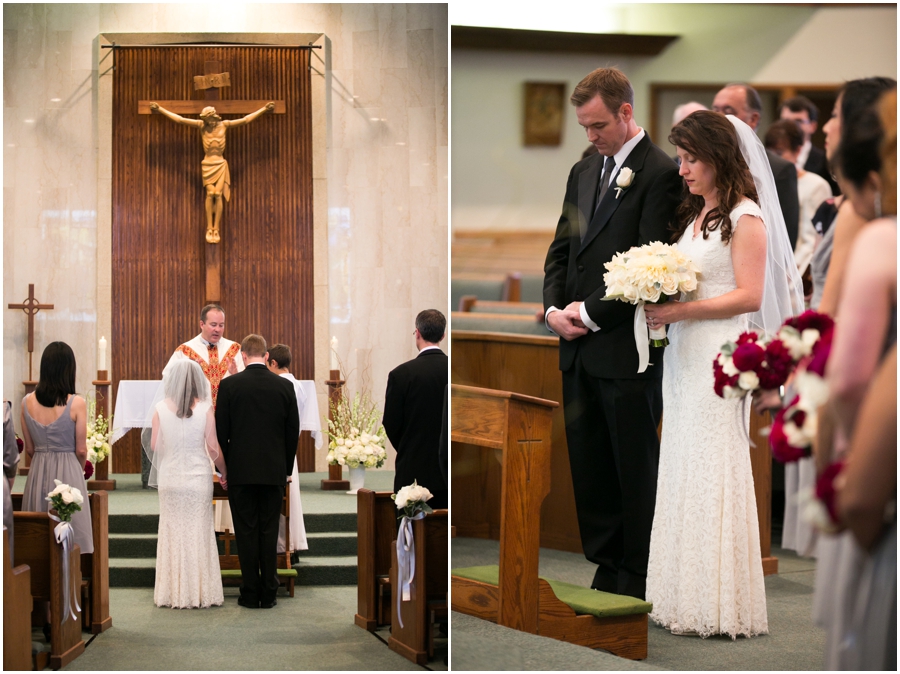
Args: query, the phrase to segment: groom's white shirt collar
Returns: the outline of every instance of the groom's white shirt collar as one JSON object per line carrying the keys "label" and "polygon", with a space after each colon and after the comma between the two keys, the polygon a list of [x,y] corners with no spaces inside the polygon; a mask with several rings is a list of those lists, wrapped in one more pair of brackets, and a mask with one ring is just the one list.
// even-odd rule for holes
{"label": "groom's white shirt collar", "polygon": [[646,134],[644,130],[639,127],[638,133],[631,139],[625,142],[620,150],[614,156],[616,171],[611,175],[611,180],[615,177],[634,148]]}

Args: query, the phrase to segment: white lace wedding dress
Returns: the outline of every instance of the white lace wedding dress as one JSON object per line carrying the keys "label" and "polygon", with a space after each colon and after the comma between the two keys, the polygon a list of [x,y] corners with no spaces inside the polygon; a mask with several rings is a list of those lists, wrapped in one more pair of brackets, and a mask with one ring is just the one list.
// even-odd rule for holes
{"label": "white lace wedding dress", "polygon": [[211,463],[206,450],[205,436],[208,402],[197,402],[190,418],[179,419],[163,399],[156,407],[159,418],[159,436],[157,452],[162,452],[158,480],[160,514],[154,598],[155,605],[177,608],[203,608],[224,603],[223,590],[213,520],[212,495],[213,488]]}
{"label": "white lace wedding dress", "polygon": [[[646,597],[653,604],[652,619],[673,631],[695,632],[703,636],[722,634],[751,636],[768,632],[764,580],[762,569],[756,506],[747,432],[750,408],[738,400],[724,400],[715,395],[712,363],[722,345],[747,330],[747,314],[728,319],[684,321],[670,325],[663,380],[663,419],[656,506],[651,535]],[[688,301],[720,296],[736,288],[730,246],[723,245],[719,229],[695,238],[690,224],[676,246],[694,260],[701,271],[697,289],[682,299]],[[762,217],[757,204],[745,199],[731,213],[732,224],[746,213]]]}

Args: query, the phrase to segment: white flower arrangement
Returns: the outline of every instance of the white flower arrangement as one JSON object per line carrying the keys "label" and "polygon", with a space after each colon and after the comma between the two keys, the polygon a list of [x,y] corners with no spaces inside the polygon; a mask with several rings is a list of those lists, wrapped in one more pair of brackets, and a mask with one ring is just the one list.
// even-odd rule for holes
{"label": "white flower arrangement", "polygon": [[418,485],[416,480],[412,484],[401,488],[398,492],[390,497],[394,500],[398,510],[403,511],[400,517],[404,516],[412,518],[419,512],[430,513],[434,511],[426,502],[431,499],[433,495],[426,487]]}
{"label": "white flower arrangement", "polygon": [[111,445],[109,444],[110,432],[110,425],[111,417],[108,419],[103,417],[102,413],[96,414],[96,404],[95,400],[90,400],[88,404],[87,443],[88,460],[95,465],[107,458],[111,452]]}
{"label": "white flower arrangement", "polygon": [[331,404],[331,417],[328,421],[329,449],[327,458],[329,465],[338,465],[351,467],[380,468],[387,458],[386,445],[386,433],[380,422],[381,414],[367,393],[357,393],[351,401],[344,396],[337,405]]}
{"label": "white flower arrangement", "polygon": [[59,480],[55,478],[54,482],[56,486],[52,491],[47,494],[46,500],[50,502],[63,522],[70,522],[73,513],[82,510],[81,505],[83,502],[83,496],[78,489],[63,483]]}

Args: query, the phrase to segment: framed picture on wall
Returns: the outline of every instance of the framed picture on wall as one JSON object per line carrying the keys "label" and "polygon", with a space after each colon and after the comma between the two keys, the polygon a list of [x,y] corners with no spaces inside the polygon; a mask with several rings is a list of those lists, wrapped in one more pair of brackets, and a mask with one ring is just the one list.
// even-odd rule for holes
{"label": "framed picture on wall", "polygon": [[557,146],[561,144],[562,138],[565,83],[525,82],[524,127],[524,146]]}

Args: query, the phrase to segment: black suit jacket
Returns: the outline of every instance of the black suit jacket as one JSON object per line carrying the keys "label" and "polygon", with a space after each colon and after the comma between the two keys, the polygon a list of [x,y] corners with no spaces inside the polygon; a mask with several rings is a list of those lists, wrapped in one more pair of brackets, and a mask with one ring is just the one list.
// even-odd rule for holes
{"label": "black suit jacket", "polygon": [[645,135],[622,164],[635,172],[632,184],[617,198],[614,184],[610,187],[595,213],[595,200],[605,157],[596,155],[578,162],[570,172],[561,216],[545,262],[544,297],[545,312],[551,305],[563,310],[571,301],[583,301],[588,315],[601,329],[571,341],[560,339],[560,370],[570,370],[578,349],[582,349],[582,361],[588,373],[596,377],[619,379],[658,378],[662,376],[663,349],[650,349],[650,362],[655,365],[638,375],[638,357],[633,334],[634,306],[620,301],[605,301],[604,265],[617,253],[655,241],[669,243],[672,233],[669,228],[683,193],[683,181],[674,162]]}
{"label": "black suit jacket", "polygon": [[215,415],[217,436],[226,462],[229,484],[284,485],[292,470],[300,430],[296,396],[291,382],[271,372],[262,364],[251,364],[244,371],[224,379],[220,384]]}
{"label": "black suit jacket", "polygon": [[825,152],[815,146],[811,146],[810,152],[804,165],[804,169],[823,177],[829,184],[832,190],[832,195],[840,195],[840,189],[833,177],[829,168]]}
{"label": "black suit jacket", "polygon": [[768,157],[773,174],[778,198],[788,234],[792,251],[796,246],[798,236],[800,209],[796,167],[791,163],[771,151],[767,150]]}
{"label": "black suit jacket", "polygon": [[384,413],[382,422],[389,439],[397,452],[395,468],[395,490],[410,483],[414,480],[433,491],[446,488],[440,465],[439,453],[444,401],[444,393],[448,383],[448,357],[439,349],[429,349],[419,353],[417,357],[400,365],[389,373],[385,397]]}

